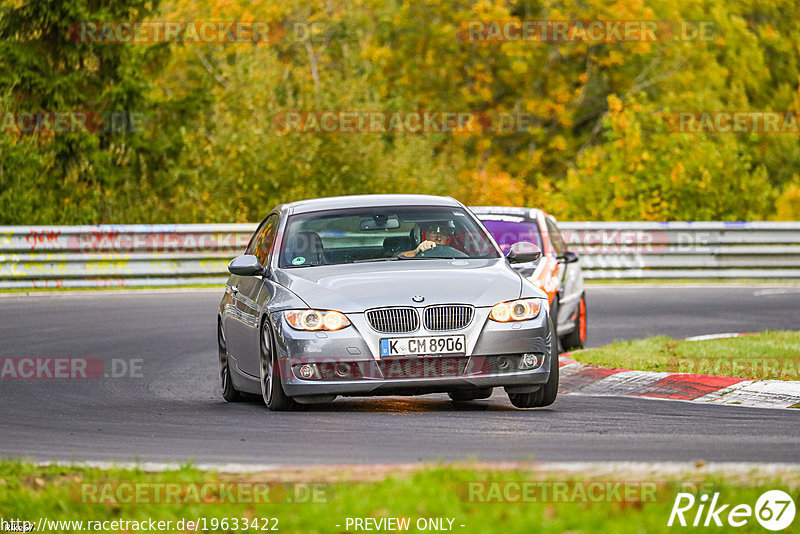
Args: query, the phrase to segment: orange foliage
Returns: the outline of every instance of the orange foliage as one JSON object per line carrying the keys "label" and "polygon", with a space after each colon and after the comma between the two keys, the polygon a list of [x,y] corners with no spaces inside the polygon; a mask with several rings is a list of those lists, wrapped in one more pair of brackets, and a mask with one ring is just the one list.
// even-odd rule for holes
{"label": "orange foliage", "polygon": [[525,184],[524,180],[516,179],[506,172],[479,170],[475,170],[463,171],[459,174],[459,183],[457,189],[457,199],[467,205],[475,205],[520,206],[525,204],[526,199],[530,196],[529,187]]}

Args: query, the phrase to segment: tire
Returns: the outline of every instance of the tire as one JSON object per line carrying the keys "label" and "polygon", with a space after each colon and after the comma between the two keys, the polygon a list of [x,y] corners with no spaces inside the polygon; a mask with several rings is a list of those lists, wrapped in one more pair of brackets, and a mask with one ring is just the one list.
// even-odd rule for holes
{"label": "tire", "polygon": [[220,371],[220,381],[223,399],[228,402],[240,402],[244,400],[243,394],[235,389],[231,376],[229,361],[226,349],[226,343],[224,333],[222,329],[221,322],[218,322],[218,352]]}
{"label": "tire", "polygon": [[[509,393],[508,396],[512,405],[518,408],[529,408],[544,407],[553,404],[557,397],[559,381],[559,369],[558,356],[555,352],[551,352],[550,363],[550,373],[547,381],[541,388],[534,392],[530,393]],[[551,331],[555,332],[552,326],[551,320]]]}
{"label": "tire", "polygon": [[267,408],[273,411],[287,411],[295,409],[297,405],[293,399],[285,394],[282,385],[280,369],[276,373],[276,352],[274,348],[272,330],[266,317],[262,322],[260,337],[260,379],[262,398]]}
{"label": "tire", "polygon": [[562,345],[566,351],[581,349],[585,347],[587,328],[588,322],[586,308],[585,293],[582,294],[579,302],[578,311],[575,321],[575,329],[563,338]]}
{"label": "tire", "polygon": [[559,307],[558,299],[560,295],[556,294],[550,307],[551,329],[552,334],[551,337],[552,350],[557,355],[561,353],[561,346],[557,331],[557,327]]}
{"label": "tire", "polygon": [[486,388],[482,388],[458,390],[448,392],[448,395],[453,402],[461,402],[485,399],[490,398],[493,392],[493,388],[490,387]]}

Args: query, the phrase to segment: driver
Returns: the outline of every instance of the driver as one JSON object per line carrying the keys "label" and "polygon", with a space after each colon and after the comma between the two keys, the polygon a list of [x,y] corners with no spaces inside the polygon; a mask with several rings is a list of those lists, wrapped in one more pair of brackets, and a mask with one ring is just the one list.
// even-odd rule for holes
{"label": "driver", "polygon": [[414,257],[420,253],[433,248],[439,245],[448,245],[453,234],[453,230],[448,222],[433,222],[420,225],[420,230],[422,241],[415,249],[400,253],[401,256],[410,257]]}

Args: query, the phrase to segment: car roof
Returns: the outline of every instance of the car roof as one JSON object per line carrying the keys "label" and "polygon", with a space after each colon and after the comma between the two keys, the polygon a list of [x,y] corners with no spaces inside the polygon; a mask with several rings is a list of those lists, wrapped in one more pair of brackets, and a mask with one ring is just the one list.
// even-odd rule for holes
{"label": "car roof", "polygon": [[537,219],[540,213],[546,215],[543,211],[537,208],[515,207],[493,206],[476,206],[468,208],[477,215],[508,215],[521,216],[530,219]]}
{"label": "car roof", "polygon": [[289,214],[297,214],[318,211],[342,209],[375,206],[433,206],[460,207],[461,203],[450,197],[428,195],[406,194],[377,194],[373,195],[356,195],[320,198],[297,201],[281,205],[277,209],[285,211]]}

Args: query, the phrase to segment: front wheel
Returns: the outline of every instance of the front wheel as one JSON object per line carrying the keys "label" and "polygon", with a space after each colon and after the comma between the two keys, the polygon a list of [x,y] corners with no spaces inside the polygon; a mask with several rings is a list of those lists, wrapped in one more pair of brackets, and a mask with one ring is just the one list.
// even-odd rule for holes
{"label": "front wheel", "polygon": [[[272,333],[268,322],[265,318],[261,326],[260,347],[260,378],[262,397],[267,408],[273,411],[287,411],[295,408],[296,404],[292,398],[287,396],[283,390],[281,377],[282,369],[277,363],[277,352],[274,346]],[[286,372],[290,372],[287,367]]]}
{"label": "front wheel", "polygon": [[561,346],[557,331],[559,307],[559,295],[556,294],[550,307],[551,329],[551,346],[553,353],[557,355],[561,353]]}
{"label": "front wheel", "polygon": [[[531,408],[548,406],[554,403],[557,397],[559,382],[559,362],[557,353],[551,347],[550,366],[550,370],[547,382],[535,392],[527,393],[509,393],[508,396],[512,405],[518,408]],[[551,323],[551,331],[553,331]]]}

